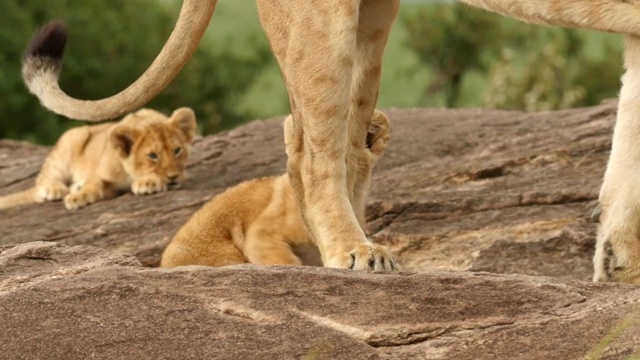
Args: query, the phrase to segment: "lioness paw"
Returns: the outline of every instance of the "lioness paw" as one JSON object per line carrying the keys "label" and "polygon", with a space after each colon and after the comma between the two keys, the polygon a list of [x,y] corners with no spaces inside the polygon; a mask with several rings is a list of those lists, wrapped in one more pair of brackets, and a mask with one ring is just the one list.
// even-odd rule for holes
{"label": "lioness paw", "polygon": [[69,210],[76,210],[83,207],[96,202],[100,197],[100,195],[92,192],[80,191],[81,192],[70,193],[64,197],[64,201],[65,207]]}
{"label": "lioness paw", "polygon": [[398,270],[398,265],[395,257],[385,246],[369,243],[367,244],[363,244],[358,246],[350,252],[328,260],[325,267],[344,268],[358,270],[391,271]]}
{"label": "lioness paw", "polygon": [[69,188],[62,183],[56,182],[51,182],[43,185],[39,185],[37,189],[37,194],[36,201],[39,202],[51,201],[55,201],[63,199],[65,195],[69,194]]}
{"label": "lioness paw", "polygon": [[134,194],[139,195],[150,194],[167,191],[167,182],[158,177],[144,177],[135,180],[132,184],[131,189]]}
{"label": "lioness paw", "polygon": [[611,228],[607,229],[606,226],[602,226],[599,230],[595,253],[593,258],[594,268],[593,282],[598,282],[615,281],[640,285],[640,251],[637,238],[632,232],[621,230],[615,231]]}

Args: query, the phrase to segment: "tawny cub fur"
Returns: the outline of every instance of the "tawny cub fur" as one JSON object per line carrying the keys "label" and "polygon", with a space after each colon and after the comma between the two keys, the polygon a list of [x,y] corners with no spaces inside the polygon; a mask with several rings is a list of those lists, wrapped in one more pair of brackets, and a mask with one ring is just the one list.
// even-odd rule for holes
{"label": "tawny cub fur", "polygon": [[164,191],[179,184],[183,180],[190,149],[190,143],[194,136],[196,125],[195,114],[190,108],[179,108],[169,117],[150,109],[143,109],[128,115],[119,122],[80,127],[69,130],[62,135],[46,159],[36,180],[33,188],[0,198],[0,209],[24,204],[63,200],[67,209],[74,210],[98,201],[112,198],[123,192],[131,191],[135,194],[149,194]]}
{"label": "tawny cub fur", "polygon": [[[177,233],[163,253],[160,266],[167,267],[190,265],[223,266],[248,262],[263,265],[287,264],[292,265],[322,265],[320,254],[305,226],[299,205],[292,188],[288,176],[286,174],[276,177],[265,177],[244,182],[223,192],[214,198],[197,211]],[[364,224],[364,204],[373,166],[387,146],[390,134],[390,124],[388,118],[381,112],[375,111],[370,123],[366,137],[362,142],[368,156],[365,161],[359,164],[357,181],[359,209],[358,219]],[[290,115],[284,121],[285,142],[288,153],[290,151],[293,121]],[[385,264],[395,269],[395,259],[391,259],[392,264]]]}

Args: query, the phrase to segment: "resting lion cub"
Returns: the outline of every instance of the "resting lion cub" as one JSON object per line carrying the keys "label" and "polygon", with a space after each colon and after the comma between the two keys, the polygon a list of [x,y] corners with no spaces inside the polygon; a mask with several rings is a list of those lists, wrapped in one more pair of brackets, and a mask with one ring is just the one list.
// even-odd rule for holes
{"label": "resting lion cub", "polygon": [[143,109],[128,115],[119,122],[80,127],[69,130],[62,135],[46,159],[37,178],[34,188],[0,198],[0,209],[25,204],[59,200],[63,199],[67,209],[74,210],[95,202],[115,197],[119,193],[131,190],[135,194],[149,194],[164,191],[183,180],[190,149],[190,143],[194,136],[196,124],[194,112],[188,108],[179,108],[169,117],[150,109]]}
{"label": "resting lion cub", "polygon": [[[298,203],[290,183],[289,177],[285,174],[277,177],[265,177],[244,182],[221,193],[206,204],[190,218],[177,233],[163,253],[160,266],[165,267],[192,265],[223,266],[248,262],[263,265],[287,264],[292,265],[314,265],[321,266],[320,254],[306,230]],[[367,138],[362,140],[366,147],[367,159],[358,165],[358,170],[356,198],[359,222],[364,226],[365,218],[364,214],[365,202],[373,166],[387,146],[390,134],[390,124],[388,118],[381,112],[375,111],[368,129]],[[289,115],[284,121],[285,145],[289,154],[293,133],[293,119]],[[391,259],[390,267],[395,268],[395,260]]]}

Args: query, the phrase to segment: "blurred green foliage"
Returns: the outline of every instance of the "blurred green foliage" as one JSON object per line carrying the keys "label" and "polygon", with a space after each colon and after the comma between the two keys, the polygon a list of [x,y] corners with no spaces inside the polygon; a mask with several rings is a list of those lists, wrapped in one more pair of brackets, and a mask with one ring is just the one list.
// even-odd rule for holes
{"label": "blurred green foliage", "polygon": [[[605,98],[617,96],[621,71],[621,43],[616,35],[530,25],[462,5],[403,2],[385,53],[379,103],[379,107],[443,106],[448,107],[487,107],[529,110],[546,110],[596,104]],[[65,128],[82,124],[56,116],[39,105],[37,99],[28,93],[20,77],[20,58],[29,38],[37,27],[54,18],[60,18],[69,24],[70,35],[61,82],[61,87],[73,96],[90,99],[112,95],[134,81],[151,62],[166,40],[174,24],[181,0],[94,0],[81,3],[64,0],[4,0],[0,19],[0,138],[23,139],[48,144],[53,143]],[[182,105],[195,108],[202,133],[208,134],[223,128],[230,128],[252,119],[281,115],[288,112],[288,99],[281,76],[259,24],[254,1],[219,2],[211,25],[198,51],[170,86],[148,106],[167,112]]]}
{"label": "blurred green foliage", "polygon": [[[87,99],[95,99],[111,95],[127,86],[143,72],[160,50],[172,29],[179,10],[179,3],[153,0],[93,0],[80,3],[70,0],[4,0],[0,18],[0,127],[0,138],[23,139],[48,144],[53,143],[66,128],[80,124],[55,115],[40,106],[37,99],[27,92],[20,75],[20,61],[23,50],[34,31],[49,20],[59,18],[68,24],[70,35],[61,76],[61,87],[72,96]],[[219,130],[222,118],[227,128],[257,115],[238,111],[236,104],[257,75],[272,59],[266,43],[257,39],[247,39],[249,51],[242,54],[218,51],[214,47],[203,44],[168,88],[147,105],[167,113],[180,106],[191,106],[196,112],[200,128],[205,134]]]}
{"label": "blurred green foliage", "polygon": [[500,35],[501,31],[499,22],[494,14],[466,7],[454,5],[433,5],[407,15],[402,18],[408,34],[407,44],[416,54],[421,62],[432,70],[435,74],[435,78],[431,85],[427,88],[423,96],[430,97],[437,93],[444,92],[446,107],[452,107],[457,104],[464,75],[472,70],[481,71],[487,70],[491,60],[481,56],[485,53],[494,53],[502,46],[495,41]]}
{"label": "blurred green foliage", "polygon": [[555,28],[524,24],[518,21],[459,4],[433,4],[416,11],[403,14],[401,21],[407,30],[407,46],[416,54],[422,65],[434,71],[431,83],[426,87],[421,100],[421,105],[432,105],[441,104],[447,107],[461,107],[478,104],[476,98],[482,98],[481,106],[509,109],[547,110],[596,104],[604,98],[616,96],[620,86],[620,77],[622,69],[622,57],[620,43],[614,35],[600,34],[583,30]]}

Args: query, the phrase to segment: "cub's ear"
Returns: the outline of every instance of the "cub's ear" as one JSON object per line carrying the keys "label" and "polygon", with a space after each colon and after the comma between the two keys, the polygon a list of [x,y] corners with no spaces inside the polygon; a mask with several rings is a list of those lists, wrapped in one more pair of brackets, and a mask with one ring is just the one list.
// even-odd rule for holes
{"label": "cub's ear", "polygon": [[180,130],[185,136],[188,142],[192,142],[191,141],[195,135],[196,123],[196,119],[194,111],[191,109],[186,107],[182,107],[174,111],[170,117],[170,121],[171,125]]}
{"label": "cub's ear", "polygon": [[139,129],[128,125],[119,124],[112,129],[110,136],[110,141],[111,145],[117,150],[119,156],[123,158],[127,158],[131,153],[134,144],[136,140],[140,134]]}

